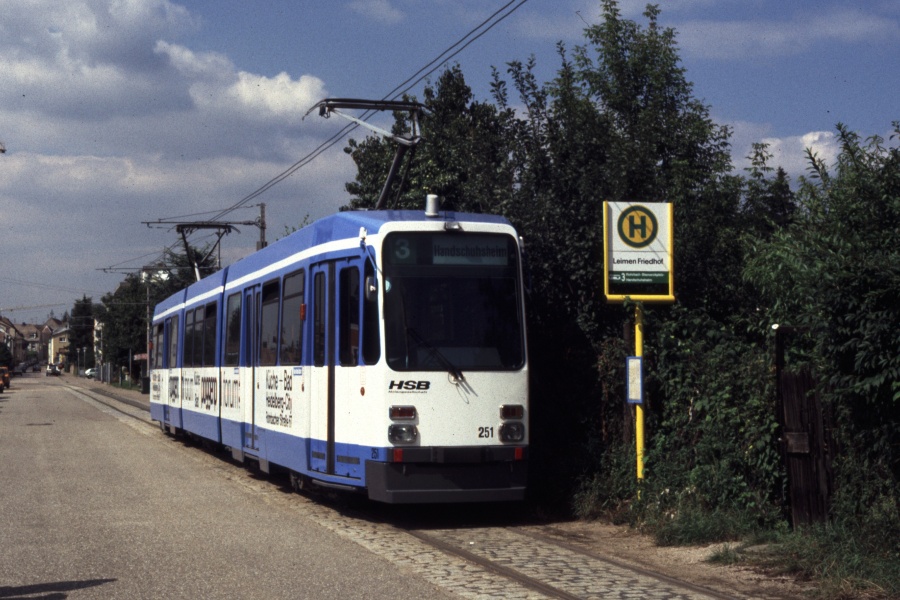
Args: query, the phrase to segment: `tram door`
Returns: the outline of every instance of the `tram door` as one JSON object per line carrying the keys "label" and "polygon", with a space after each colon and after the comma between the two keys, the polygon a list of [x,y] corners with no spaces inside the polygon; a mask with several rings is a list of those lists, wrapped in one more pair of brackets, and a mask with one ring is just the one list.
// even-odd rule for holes
{"label": "tram door", "polygon": [[165,383],[165,397],[161,400],[165,403],[163,409],[163,421],[177,430],[182,427],[181,410],[182,406],[181,399],[181,370],[178,363],[179,343],[179,316],[172,316],[165,321],[166,334],[164,338],[166,346],[164,350],[165,354],[164,358],[166,366],[167,381]]}
{"label": "tram door", "polygon": [[258,285],[244,290],[243,317],[243,352],[245,369],[241,381],[241,397],[246,400],[242,405],[242,446],[258,454],[259,448],[259,440],[256,428],[256,387],[257,369],[259,361],[259,306],[262,287]]}
{"label": "tram door", "polygon": [[310,468],[321,473],[355,477],[352,473],[355,457],[342,456],[345,445],[336,443],[337,415],[347,415],[349,398],[337,395],[339,389],[343,395],[352,387],[348,379],[354,367],[360,364],[361,273],[365,261],[357,256],[312,265],[311,271],[312,283],[312,367],[310,405],[311,436],[310,453]]}
{"label": "tram door", "polygon": [[334,358],[335,332],[335,261],[314,264],[310,270],[312,285],[312,310],[313,332],[310,407],[310,451],[309,464],[311,470],[328,474],[334,474],[335,416],[335,362]]}

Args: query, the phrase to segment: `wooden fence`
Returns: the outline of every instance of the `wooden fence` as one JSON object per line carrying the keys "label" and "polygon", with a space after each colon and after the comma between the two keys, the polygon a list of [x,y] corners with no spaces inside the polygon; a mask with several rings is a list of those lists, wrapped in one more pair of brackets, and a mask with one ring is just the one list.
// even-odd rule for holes
{"label": "wooden fence", "polygon": [[807,369],[792,373],[784,368],[784,349],[787,335],[792,332],[787,328],[779,328],[776,332],[776,367],[779,421],[782,433],[781,440],[783,458],[788,480],[791,509],[791,520],[794,528],[826,521],[833,487],[832,458],[835,452],[830,415],[823,409],[814,378]]}

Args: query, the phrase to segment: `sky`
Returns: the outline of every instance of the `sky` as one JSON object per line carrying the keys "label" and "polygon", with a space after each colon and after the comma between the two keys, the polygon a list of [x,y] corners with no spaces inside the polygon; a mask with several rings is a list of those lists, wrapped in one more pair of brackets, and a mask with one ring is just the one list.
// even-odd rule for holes
{"label": "sky", "polygon": [[[145,223],[213,219],[286,171],[343,127],[343,121],[304,114],[318,101],[326,97],[383,98],[504,7],[493,26],[448,61],[459,66],[478,100],[489,101],[492,68],[505,75],[508,62],[535,59],[541,82],[551,81],[559,66],[558,42],[570,49],[585,43],[584,28],[601,20],[599,0],[329,0],[0,0],[0,141],[7,151],[0,155],[0,314],[17,323],[41,323],[52,313],[59,318],[85,295],[98,302],[130,273],[158,261],[165,247],[179,247],[180,237],[170,226],[149,226]],[[662,0],[660,25],[675,28],[680,56],[695,96],[707,105],[714,122],[731,127],[733,161],[739,173],[754,142],[765,142],[794,181],[806,172],[805,147],[831,163],[836,155],[835,125],[842,122],[865,138],[878,134],[889,141],[893,121],[900,119],[900,1]],[[342,141],[222,219],[236,222],[255,221],[264,202],[270,242],[304,221],[331,214],[350,200],[343,185],[356,175]],[[252,252],[260,234],[254,225],[240,225],[222,240],[222,266]],[[643,22],[644,2],[620,1],[621,16]],[[199,231],[189,239],[201,245],[210,241],[210,231]],[[428,78],[408,90],[420,97]]]}

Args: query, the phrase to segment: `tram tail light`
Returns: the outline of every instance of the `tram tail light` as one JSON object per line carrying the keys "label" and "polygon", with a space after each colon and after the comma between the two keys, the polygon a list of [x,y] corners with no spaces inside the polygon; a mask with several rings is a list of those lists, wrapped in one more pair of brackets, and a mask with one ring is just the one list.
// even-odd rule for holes
{"label": "tram tail light", "polygon": [[500,408],[500,416],[502,420],[520,419],[524,419],[524,407],[521,405],[502,405]]}
{"label": "tram tail light", "polygon": [[416,408],[413,406],[389,406],[389,418],[393,421],[414,421],[417,416]]}

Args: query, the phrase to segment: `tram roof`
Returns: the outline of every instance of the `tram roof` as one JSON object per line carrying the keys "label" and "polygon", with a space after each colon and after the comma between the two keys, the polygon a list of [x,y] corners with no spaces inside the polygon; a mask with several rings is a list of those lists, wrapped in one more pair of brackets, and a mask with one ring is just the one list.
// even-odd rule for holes
{"label": "tram roof", "polygon": [[309,229],[314,230],[323,239],[317,239],[315,243],[322,243],[339,239],[358,237],[360,227],[365,227],[368,233],[372,234],[379,233],[381,228],[386,224],[399,222],[434,222],[457,221],[508,224],[507,219],[497,215],[441,211],[437,217],[427,217],[423,211],[415,210],[380,210],[378,211],[344,211],[320,219],[292,235],[298,234]]}
{"label": "tram roof", "polygon": [[431,222],[460,221],[502,224],[509,224],[503,216],[449,212],[441,212],[439,217],[426,217],[423,211],[407,210],[387,210],[385,211],[344,211],[322,218],[303,228],[236,262],[228,268],[228,281],[246,276],[267,266],[288,258],[301,251],[332,242],[343,240],[359,240],[360,228],[365,228],[368,235],[378,234],[386,224],[401,222]]}
{"label": "tram roof", "polygon": [[160,315],[161,315],[172,309],[174,309],[182,305],[185,299],[186,289],[182,289],[159,302],[156,306],[154,312],[154,320]]}
{"label": "tram roof", "polygon": [[215,272],[199,281],[192,284],[187,288],[187,293],[184,300],[190,304],[196,304],[220,293],[221,289],[225,282],[227,273],[227,268]]}
{"label": "tram roof", "polygon": [[364,228],[369,235],[378,234],[386,224],[401,222],[435,222],[456,221],[501,224],[509,224],[508,219],[495,215],[441,211],[438,217],[426,217],[423,211],[411,210],[384,210],[380,211],[344,211],[322,218],[213,274],[162,301],[157,305],[155,313],[160,314],[185,303],[195,304],[208,294],[220,289],[226,282],[250,276],[291,257],[302,251],[331,242],[359,239],[360,228]]}

